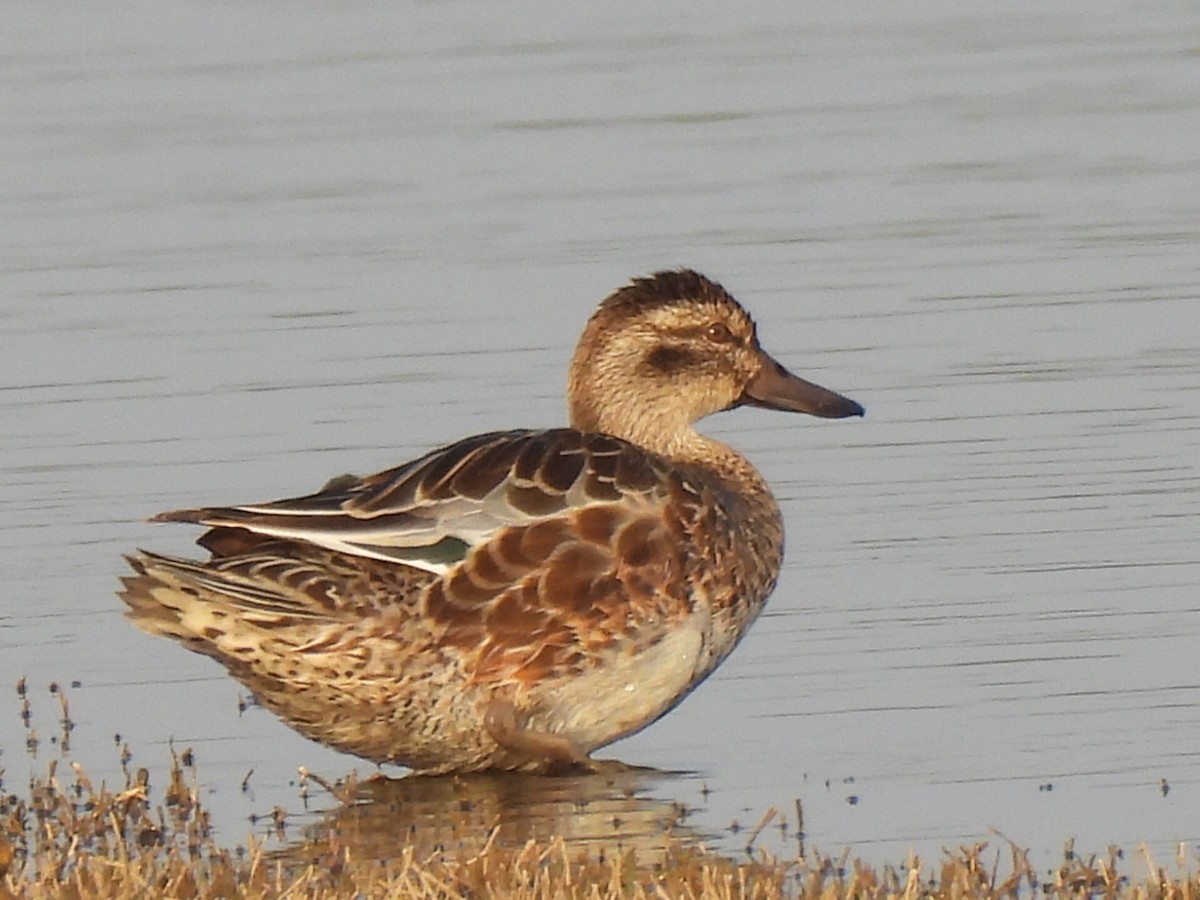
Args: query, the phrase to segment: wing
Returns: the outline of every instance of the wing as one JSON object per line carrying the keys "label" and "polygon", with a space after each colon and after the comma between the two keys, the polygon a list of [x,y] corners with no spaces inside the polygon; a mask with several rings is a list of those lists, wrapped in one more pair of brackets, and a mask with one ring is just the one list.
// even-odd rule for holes
{"label": "wing", "polygon": [[[660,460],[629,444],[611,437],[565,429],[485,433],[433,451],[405,465],[360,479],[341,476],[315,494],[263,504],[181,510],[159,514],[153,521],[190,522],[214,528],[201,541],[221,557],[224,545],[241,552],[254,545],[249,536],[304,542],[346,554],[404,564],[442,574],[504,530],[529,526],[597,505],[624,504],[658,506],[667,499],[667,470]],[[228,529],[239,529],[240,538],[228,539]]]}

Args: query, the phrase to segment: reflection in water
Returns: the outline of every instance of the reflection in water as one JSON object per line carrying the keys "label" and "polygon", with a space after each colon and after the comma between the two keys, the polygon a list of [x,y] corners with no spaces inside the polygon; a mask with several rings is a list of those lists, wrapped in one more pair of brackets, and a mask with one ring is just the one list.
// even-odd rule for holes
{"label": "reflection in water", "polygon": [[276,854],[277,858],[304,864],[344,858],[388,860],[410,845],[419,860],[444,853],[458,858],[474,856],[488,846],[519,848],[531,840],[542,844],[561,837],[571,851],[586,851],[595,858],[634,850],[641,862],[660,860],[669,843],[697,843],[703,836],[685,823],[689,811],[680,804],[646,796],[651,783],[669,775],[653,769],[628,769],[615,773],[552,777],[507,773],[487,773],[459,776],[390,778],[379,776],[346,787],[344,805],[325,813],[319,822],[305,827],[302,840]]}

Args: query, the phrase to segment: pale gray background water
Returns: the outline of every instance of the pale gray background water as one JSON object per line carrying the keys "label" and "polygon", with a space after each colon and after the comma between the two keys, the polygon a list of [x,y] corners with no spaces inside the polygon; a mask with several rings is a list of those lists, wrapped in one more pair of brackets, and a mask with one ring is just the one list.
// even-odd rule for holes
{"label": "pale gray background water", "polygon": [[[136,763],[162,768],[168,737],[194,749],[221,828],[234,840],[250,828],[243,817],[298,803],[290,781],[300,764],[334,777],[362,764],[303,741],[261,710],[238,716],[238,688],[215,664],[128,627],[113,593],[122,553],[138,545],[183,553],[193,534],[142,520],[163,508],[294,495],[341,471],[374,471],[468,432],[563,422],[562,378],[575,337],[595,301],[633,275],[687,263],[721,280],[757,315],[765,344],[790,366],[865,403],[866,421],[826,423],[746,410],[713,419],[708,429],[745,449],[777,488],[789,525],[789,564],[767,613],[727,666],[671,716],[610,752],[635,763],[701,773],[655,787],[656,796],[700,808],[693,821],[712,830],[802,797],[810,842],[881,859],[989,837],[989,825],[1046,854],[1074,835],[1085,848],[1200,839],[1200,412],[1200,8],[1194,3],[851,3],[544,6],[530,3],[152,4],[5,7],[0,35],[0,584],[0,763],[10,790],[52,756],[57,710],[45,685],[73,680],[74,756],[98,774],[115,772],[114,731],[132,743]],[[29,675],[42,750],[30,764],[11,685]],[[251,767],[253,796],[237,791]]]}

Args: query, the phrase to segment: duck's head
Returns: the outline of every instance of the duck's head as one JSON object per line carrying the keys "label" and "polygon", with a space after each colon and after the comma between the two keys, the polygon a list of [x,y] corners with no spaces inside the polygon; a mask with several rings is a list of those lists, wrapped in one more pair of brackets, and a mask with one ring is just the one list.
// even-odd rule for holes
{"label": "duck's head", "polygon": [[691,270],[663,271],[631,282],[604,300],[588,322],[572,361],[568,383],[572,426],[581,430],[604,432],[655,449],[666,450],[675,436],[691,435],[691,424],[708,414],[744,404],[834,418],[863,415],[863,407],[848,398],[794,376],[760,347],[754,322],[745,310],[718,284]]}

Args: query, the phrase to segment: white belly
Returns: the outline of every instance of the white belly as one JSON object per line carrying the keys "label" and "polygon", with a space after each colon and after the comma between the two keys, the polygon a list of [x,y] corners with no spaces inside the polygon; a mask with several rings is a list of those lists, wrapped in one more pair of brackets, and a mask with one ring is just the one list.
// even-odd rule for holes
{"label": "white belly", "polygon": [[701,662],[710,624],[709,612],[704,608],[682,622],[672,625],[670,632],[653,646],[636,654],[618,652],[593,669],[547,687],[536,702],[540,711],[529,719],[529,727],[570,736],[586,753],[638,730],[661,716],[689,691],[702,668]]}

